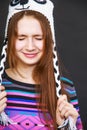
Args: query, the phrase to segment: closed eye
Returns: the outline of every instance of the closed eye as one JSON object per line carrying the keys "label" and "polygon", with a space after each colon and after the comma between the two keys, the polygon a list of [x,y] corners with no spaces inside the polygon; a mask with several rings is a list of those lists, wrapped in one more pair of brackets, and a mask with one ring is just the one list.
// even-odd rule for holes
{"label": "closed eye", "polygon": [[26,38],[18,38],[19,41],[21,41],[25,39]]}
{"label": "closed eye", "polygon": [[34,38],[37,40],[43,40],[42,36],[41,38],[39,37]]}
{"label": "closed eye", "polygon": [[25,39],[25,37],[23,36],[18,36],[18,38],[17,39],[21,41]]}
{"label": "closed eye", "polygon": [[18,35],[17,39],[21,41],[25,39],[26,37],[26,35]]}
{"label": "closed eye", "polygon": [[34,35],[34,38],[37,40],[43,40],[43,35]]}

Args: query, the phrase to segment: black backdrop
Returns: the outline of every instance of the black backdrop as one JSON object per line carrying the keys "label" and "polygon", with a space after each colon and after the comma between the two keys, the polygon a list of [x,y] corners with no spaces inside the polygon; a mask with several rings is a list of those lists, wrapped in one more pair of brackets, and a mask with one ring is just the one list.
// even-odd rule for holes
{"label": "black backdrop", "polygon": [[[80,108],[80,112],[84,127],[84,130],[87,130],[87,102],[86,104],[87,98],[87,83],[86,85],[87,79],[87,39],[87,5],[86,1],[82,0],[52,0],[54,3],[55,7],[54,11],[55,29],[56,34],[57,48],[60,53],[61,58],[65,67],[68,71],[70,74],[72,80],[73,80],[76,87]],[[3,42],[5,23],[8,6],[8,4],[10,0],[4,0],[0,2],[0,48],[1,50],[2,40]]]}

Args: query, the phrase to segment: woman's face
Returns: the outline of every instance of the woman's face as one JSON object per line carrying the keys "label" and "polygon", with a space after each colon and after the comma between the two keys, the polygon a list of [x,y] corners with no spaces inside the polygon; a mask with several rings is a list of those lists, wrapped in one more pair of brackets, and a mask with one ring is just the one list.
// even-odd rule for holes
{"label": "woman's face", "polygon": [[17,28],[18,32],[16,33],[18,34],[15,45],[17,58],[19,59],[19,60],[18,64],[19,63],[32,66],[32,65],[36,65],[37,63],[41,58],[43,54],[43,50],[44,42],[43,33],[41,27],[41,26],[38,20],[30,16],[25,16],[20,20],[18,21]]}

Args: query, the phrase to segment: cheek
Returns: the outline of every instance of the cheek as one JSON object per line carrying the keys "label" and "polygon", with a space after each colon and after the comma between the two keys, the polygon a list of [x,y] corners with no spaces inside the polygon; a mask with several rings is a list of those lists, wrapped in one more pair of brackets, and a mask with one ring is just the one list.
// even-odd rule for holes
{"label": "cheek", "polygon": [[43,51],[43,45],[39,44],[41,45],[38,46],[39,50]]}
{"label": "cheek", "polygon": [[24,46],[24,44],[18,41],[17,42],[16,40],[15,47],[17,51],[21,50]]}
{"label": "cheek", "polygon": [[39,43],[36,45],[39,50],[42,51],[44,50],[44,42],[40,42],[42,43]]}

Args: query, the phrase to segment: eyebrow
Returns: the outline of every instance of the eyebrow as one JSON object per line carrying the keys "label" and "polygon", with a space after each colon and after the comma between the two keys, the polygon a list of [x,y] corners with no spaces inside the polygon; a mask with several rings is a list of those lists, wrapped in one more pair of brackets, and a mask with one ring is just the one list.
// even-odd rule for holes
{"label": "eyebrow", "polygon": [[[19,34],[16,36],[21,37],[26,37],[28,35],[24,34]],[[43,34],[35,34],[32,36],[36,37],[34,36],[42,36],[43,38]]]}
{"label": "eyebrow", "polygon": [[36,34],[32,36],[42,36],[43,38],[43,35],[41,34]]}

